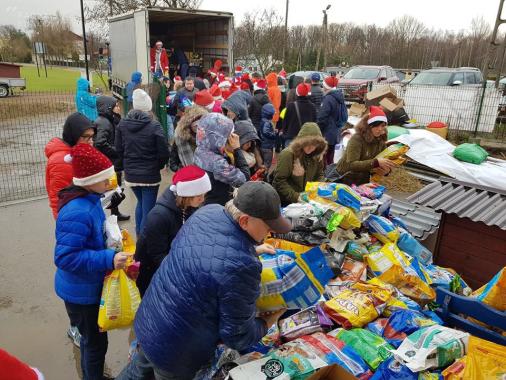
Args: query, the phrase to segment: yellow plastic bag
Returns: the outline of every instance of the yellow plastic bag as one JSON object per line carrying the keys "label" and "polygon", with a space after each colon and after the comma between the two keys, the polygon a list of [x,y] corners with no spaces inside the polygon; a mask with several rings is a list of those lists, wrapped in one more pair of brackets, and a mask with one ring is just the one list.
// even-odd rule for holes
{"label": "yellow plastic bag", "polygon": [[385,272],[389,269],[395,264],[400,266],[403,268],[409,268],[410,262],[406,255],[393,243],[388,243],[383,246],[379,251],[373,252],[367,255],[364,255],[364,259],[367,264],[373,273],[378,276]]}
{"label": "yellow plastic bag", "polygon": [[[399,143],[393,144],[389,146],[377,155],[376,158],[384,158],[388,159],[392,161],[397,165],[401,165],[405,163],[407,159],[403,156],[409,151],[409,146]],[[378,174],[374,174],[371,178],[371,182],[376,182],[381,181],[382,176]]]}
{"label": "yellow plastic bag", "polygon": [[379,276],[378,275],[379,280],[383,281],[396,287],[401,293],[422,305],[424,305],[434,300],[436,295],[435,291],[415,274],[408,273],[400,265],[394,264],[389,269]]}
{"label": "yellow plastic bag", "polygon": [[465,363],[465,367],[462,379],[473,380],[504,379],[506,375],[506,347],[495,343],[472,336],[469,339],[468,352]]}

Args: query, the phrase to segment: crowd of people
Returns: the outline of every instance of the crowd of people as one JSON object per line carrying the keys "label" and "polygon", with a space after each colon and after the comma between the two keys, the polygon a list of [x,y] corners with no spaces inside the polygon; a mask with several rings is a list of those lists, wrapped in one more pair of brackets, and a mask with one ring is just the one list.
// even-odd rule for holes
{"label": "crowd of people", "polygon": [[[88,92],[87,81],[80,78],[76,98],[77,112],[67,117],[61,138],[53,138],[46,147],[46,183],[51,209],[56,220],[55,291],[64,302],[71,326],[68,334],[81,349],[81,366],[84,380],[104,379],[104,364],[107,347],[107,333],[99,330],[97,322],[103,281],[107,271],[124,268],[130,254],[107,248],[104,233],[105,214],[101,197],[110,187],[110,178],[116,173],[120,186],[129,186],[136,198],[135,229],[137,240],[135,259],[141,263],[137,282],[142,300],[135,319],[136,355],[116,379],[191,379],[209,363],[218,341],[240,351],[259,341],[284,312],[257,315],[255,302],[259,294],[261,267],[257,254],[275,252],[272,246],[262,243],[269,233],[289,233],[290,223],[280,214],[281,207],[302,200],[307,182],[324,180],[327,167],[334,166],[347,183],[366,184],[373,168],[386,176],[394,166],[390,161],[374,158],[386,144],[386,116],[379,107],[374,107],[362,118],[341,159],[334,164],[334,147],[340,142],[347,117],[347,109],[336,77],[321,78],[317,72],[309,78],[295,78],[295,89],[287,90],[286,73],[269,73],[265,79],[257,74],[250,75],[237,68],[233,78],[224,77],[219,61],[204,78],[163,78],[169,94],[167,98],[168,127],[174,125],[174,134],[167,136],[153,112],[153,101],[141,87],[142,77],[136,72],[127,86],[128,113],[122,119],[117,99],[107,96],[96,97]],[[107,206],[120,222],[130,217],[119,212],[119,205],[125,196],[123,191],[117,191]],[[158,197],[161,180],[160,171],[166,167],[174,172],[171,185]]]}

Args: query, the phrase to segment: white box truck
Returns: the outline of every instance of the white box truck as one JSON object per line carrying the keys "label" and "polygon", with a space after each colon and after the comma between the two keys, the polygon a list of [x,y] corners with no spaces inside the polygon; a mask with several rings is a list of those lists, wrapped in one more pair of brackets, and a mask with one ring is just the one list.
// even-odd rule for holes
{"label": "white box truck", "polygon": [[[109,28],[113,87],[117,90],[130,80],[133,71],[141,71],[144,85],[152,82],[152,76],[149,71],[150,63],[150,48],[155,46],[156,41],[161,40],[167,50],[173,47],[181,49],[189,59],[190,67],[194,67],[194,72],[203,73],[213,66],[215,60],[220,59],[223,63],[223,71],[231,73],[233,66],[233,14],[228,12],[153,7],[142,9],[113,17],[109,19]],[[174,59],[169,58],[172,73],[175,68],[173,63]]]}

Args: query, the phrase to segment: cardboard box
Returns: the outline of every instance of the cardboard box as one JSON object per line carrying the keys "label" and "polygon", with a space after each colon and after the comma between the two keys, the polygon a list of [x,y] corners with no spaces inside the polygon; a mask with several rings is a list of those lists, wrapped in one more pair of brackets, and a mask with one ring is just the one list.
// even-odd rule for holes
{"label": "cardboard box", "polygon": [[351,106],[348,111],[348,115],[362,117],[367,110],[367,107],[363,104],[356,103],[352,103]]}
{"label": "cardboard box", "polygon": [[358,378],[353,375],[337,364],[332,364],[334,365],[327,366],[320,369],[310,376],[307,380],[358,380]]}
{"label": "cardboard box", "polygon": [[396,98],[390,98],[384,97],[379,103],[379,105],[383,107],[383,109],[389,112],[392,112],[404,106],[404,102],[402,99]]}
{"label": "cardboard box", "polygon": [[371,91],[366,94],[366,101],[372,105],[379,105],[379,101],[384,98],[393,98],[393,99],[397,98],[397,94],[395,89],[390,86],[382,86],[382,87],[375,88],[377,89]]}

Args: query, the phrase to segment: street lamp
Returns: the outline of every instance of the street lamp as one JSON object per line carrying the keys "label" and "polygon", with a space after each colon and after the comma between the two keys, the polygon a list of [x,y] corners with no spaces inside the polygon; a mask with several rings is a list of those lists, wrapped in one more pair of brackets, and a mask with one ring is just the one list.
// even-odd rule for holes
{"label": "street lamp", "polygon": [[316,63],[315,67],[315,71],[319,71],[319,64],[321,51],[323,50],[323,65],[325,68],[326,64],[326,56],[325,52],[326,46],[327,35],[327,12],[330,8],[332,4],[328,4],[326,8],[322,11],[324,15],[323,20],[323,25],[322,30],[323,28],[322,36],[319,48],[318,50]]}

